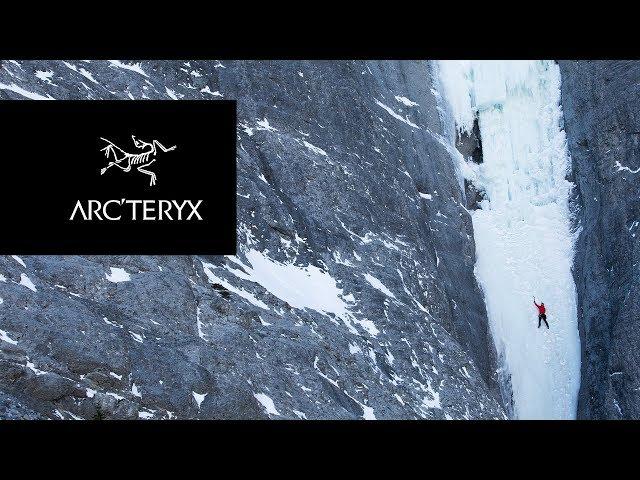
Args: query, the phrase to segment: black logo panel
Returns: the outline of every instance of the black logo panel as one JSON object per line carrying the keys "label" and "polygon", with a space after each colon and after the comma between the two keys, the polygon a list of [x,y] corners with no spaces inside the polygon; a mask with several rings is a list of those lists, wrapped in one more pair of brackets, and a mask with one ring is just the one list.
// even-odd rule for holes
{"label": "black logo panel", "polygon": [[234,101],[150,101],[1,101],[0,155],[3,166],[2,181],[3,201],[0,212],[3,224],[0,246],[1,254],[234,254],[236,249],[236,106]]}

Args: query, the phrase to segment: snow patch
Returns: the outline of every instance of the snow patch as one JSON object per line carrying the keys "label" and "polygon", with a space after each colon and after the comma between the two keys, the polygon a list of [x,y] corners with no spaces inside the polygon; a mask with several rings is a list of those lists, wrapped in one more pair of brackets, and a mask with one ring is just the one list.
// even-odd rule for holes
{"label": "snow patch", "polygon": [[317,147],[310,143],[306,141],[303,141],[304,146],[311,151],[318,155],[324,156],[328,156],[326,152],[322,149],[318,147]]}
{"label": "snow patch", "polygon": [[107,317],[103,317],[103,321],[107,324],[121,329],[124,328],[123,325],[120,324],[115,322],[110,321]]}
{"label": "snow patch", "polygon": [[368,273],[364,275],[364,276],[368,283],[372,285],[373,287],[381,292],[387,296],[391,298],[396,299],[395,295],[385,286],[382,283],[382,282]]}
{"label": "snow patch", "polygon": [[138,388],[135,383],[133,383],[131,389],[131,393],[135,396],[141,398],[142,396]]}
{"label": "snow patch", "polygon": [[19,86],[14,83],[7,85],[0,82],[0,90],[6,90],[11,91],[20,95],[27,98],[34,100],[55,100],[50,95],[45,96],[32,92],[26,90]]}
{"label": "snow patch", "polygon": [[618,161],[616,161],[615,164],[616,168],[617,166],[617,171],[627,171],[633,174],[636,174],[640,172],[640,166],[638,169],[632,170],[631,168],[624,166]]}
{"label": "snow patch", "polygon": [[16,255],[12,255],[12,258],[18,263],[25,268],[26,268],[26,264],[25,263],[20,257]]}
{"label": "snow patch", "polygon": [[80,68],[79,71],[80,74],[92,82],[96,84],[99,84],[99,82],[93,77],[91,73],[83,68]]}
{"label": "snow patch", "polygon": [[206,86],[200,90],[200,92],[209,94],[210,95],[216,97],[223,97],[223,93],[222,95],[219,91],[211,91],[210,87],[208,85]]}
{"label": "snow patch", "polygon": [[363,419],[366,420],[376,420],[376,419],[373,408],[366,405],[361,405],[363,409]]}
{"label": "snow patch", "polygon": [[21,278],[19,284],[28,288],[34,292],[38,292],[34,284],[26,274],[22,273]]}
{"label": "snow patch", "polygon": [[53,77],[54,73],[53,71],[43,71],[40,70],[36,71],[35,76],[40,80],[47,83],[52,84],[51,79]]}
{"label": "snow patch", "polygon": [[266,310],[269,310],[269,306],[255,297],[254,295],[240,288],[235,287],[227,281],[219,277],[212,272],[212,269],[216,268],[215,265],[203,262],[203,269],[210,283],[214,284],[218,284],[222,286],[226,289],[238,295],[246,300],[250,303]]}
{"label": "snow patch", "polygon": [[143,343],[143,338],[140,334],[130,331],[129,332],[133,340],[139,343]]}
{"label": "snow patch", "polygon": [[264,393],[253,394],[254,396],[260,403],[264,407],[266,411],[269,415],[273,415],[280,416],[280,414],[277,410],[272,399]]}
{"label": "snow patch", "polygon": [[372,321],[357,319],[349,310],[351,298],[344,295],[343,290],[338,287],[335,279],[328,273],[313,265],[299,266],[289,263],[283,263],[273,260],[257,250],[251,249],[244,253],[249,264],[245,264],[237,257],[226,257],[242,269],[225,268],[239,278],[260,284],[264,288],[276,297],[297,309],[310,309],[326,314],[332,314],[343,320],[353,333],[358,333],[350,323],[356,322],[372,336],[379,334]]}
{"label": "snow patch", "polygon": [[168,96],[174,100],[178,100],[178,96],[176,95],[175,91],[167,87],[165,87],[165,90]]}
{"label": "snow patch", "polygon": [[17,345],[18,342],[9,337],[9,335],[5,331],[0,329],[0,340],[8,343],[13,345]]}
{"label": "snow patch", "polygon": [[414,102],[407,98],[403,96],[399,96],[395,96],[396,101],[397,101],[408,107],[419,106],[419,104],[415,102]]}
{"label": "snow patch", "polygon": [[201,310],[199,306],[196,309],[196,323],[197,327],[198,335],[201,339],[206,340],[205,335],[203,331],[203,325],[200,318],[201,318]]}
{"label": "snow patch", "polygon": [[141,67],[139,63],[131,64],[127,64],[122,62],[118,60],[109,60],[111,66],[116,67],[122,69],[133,71],[142,75],[148,78],[148,76]]}
{"label": "snow patch", "polygon": [[44,375],[49,372],[41,370],[38,369],[33,362],[27,361],[25,366],[28,368],[38,376]]}
{"label": "snow patch", "polygon": [[201,405],[208,393],[200,394],[194,391],[192,391],[192,395],[197,405],[198,409],[200,409]]}
{"label": "snow patch", "polygon": [[110,267],[110,274],[105,274],[107,280],[111,282],[116,283],[130,281],[131,279],[130,275],[127,271],[122,268],[118,267]]}
{"label": "snow patch", "polygon": [[391,108],[376,99],[375,103],[386,111],[394,118],[416,129],[420,129],[420,127],[406,118],[407,117],[403,117],[397,113]]}
{"label": "snow patch", "polygon": [[277,129],[271,126],[269,122],[265,117],[264,119],[257,122],[256,123],[257,127],[255,128],[258,130],[264,130],[270,132],[275,132],[278,130]]}

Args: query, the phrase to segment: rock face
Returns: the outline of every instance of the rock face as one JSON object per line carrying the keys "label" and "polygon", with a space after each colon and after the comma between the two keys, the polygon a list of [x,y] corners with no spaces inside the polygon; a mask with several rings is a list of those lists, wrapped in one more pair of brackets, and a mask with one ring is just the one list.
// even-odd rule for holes
{"label": "rock face", "polygon": [[575,185],[576,225],[580,230],[574,263],[574,274],[578,296],[578,315],[582,347],[582,376],[577,417],[595,419],[640,418],[640,351],[638,341],[640,337],[640,277],[639,273],[640,247],[638,240],[640,220],[640,62],[608,61],[562,61],[560,65],[562,77],[562,101]]}
{"label": "rock face", "polygon": [[[449,152],[455,140],[440,121],[438,98],[427,62],[113,62],[3,61],[0,73],[0,98],[111,99],[234,99],[238,101],[238,257],[135,256],[2,256],[0,262],[0,417],[5,418],[388,418],[504,418],[484,304],[473,275],[475,259],[471,221]],[[114,283],[111,268],[123,268],[131,279]]]}

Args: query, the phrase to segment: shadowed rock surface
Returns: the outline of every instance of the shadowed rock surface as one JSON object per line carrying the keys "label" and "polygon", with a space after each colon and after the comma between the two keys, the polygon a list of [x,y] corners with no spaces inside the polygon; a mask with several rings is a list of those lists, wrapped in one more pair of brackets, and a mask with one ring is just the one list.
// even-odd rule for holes
{"label": "shadowed rock surface", "polygon": [[[0,73],[0,98],[111,99],[234,99],[238,101],[238,257],[136,256],[1,256],[0,261],[0,418],[380,418],[505,418],[495,380],[495,364],[484,304],[472,272],[475,261],[471,221],[448,149],[453,148],[453,126],[443,128],[427,62],[205,62],[3,61]],[[111,267],[125,269],[131,280],[110,282]]]}
{"label": "shadowed rock surface", "polygon": [[562,101],[569,148],[572,157],[577,226],[580,230],[574,263],[574,274],[578,296],[578,312],[582,349],[582,375],[578,406],[578,418],[606,419],[627,418],[640,418],[640,289],[640,245],[638,241],[640,216],[640,61],[562,61],[560,65],[562,77]]}

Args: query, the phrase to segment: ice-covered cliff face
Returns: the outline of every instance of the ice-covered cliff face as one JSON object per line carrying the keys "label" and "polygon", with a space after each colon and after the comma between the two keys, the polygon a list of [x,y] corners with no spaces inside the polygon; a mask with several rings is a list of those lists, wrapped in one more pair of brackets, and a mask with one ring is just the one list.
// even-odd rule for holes
{"label": "ice-covered cliff face", "polygon": [[238,103],[238,188],[239,242],[238,257],[132,256],[5,256],[0,259],[0,418],[92,418],[318,418],[505,418],[500,403],[483,299],[474,278],[475,252],[470,215],[463,206],[464,199],[438,110],[438,97],[427,62],[241,62],[1,61],[0,98],[23,99],[236,99]]}
{"label": "ice-covered cliff face", "polygon": [[[511,406],[514,417],[526,419],[575,418],[580,375],[580,355],[576,313],[575,285],[571,273],[574,237],[571,228],[568,199],[572,184],[566,180],[570,168],[560,106],[560,76],[558,67],[551,61],[447,61],[437,64],[456,124],[461,131],[470,132],[477,117],[482,146],[482,163],[476,164],[468,159],[461,167],[466,177],[482,194],[479,208],[472,214],[477,256],[476,274],[484,292],[492,332],[501,361],[504,393],[513,395]],[[533,296],[546,304],[549,328],[538,328],[537,311],[533,303]]]}
{"label": "ice-covered cliff face", "polygon": [[582,350],[582,379],[578,405],[578,417],[595,419],[640,418],[640,354],[639,350],[640,328],[640,245],[638,231],[640,220],[640,61],[561,61],[560,66],[562,77],[562,101],[575,185],[576,223],[581,230],[576,244],[575,275],[578,296],[578,317],[581,330]]}

